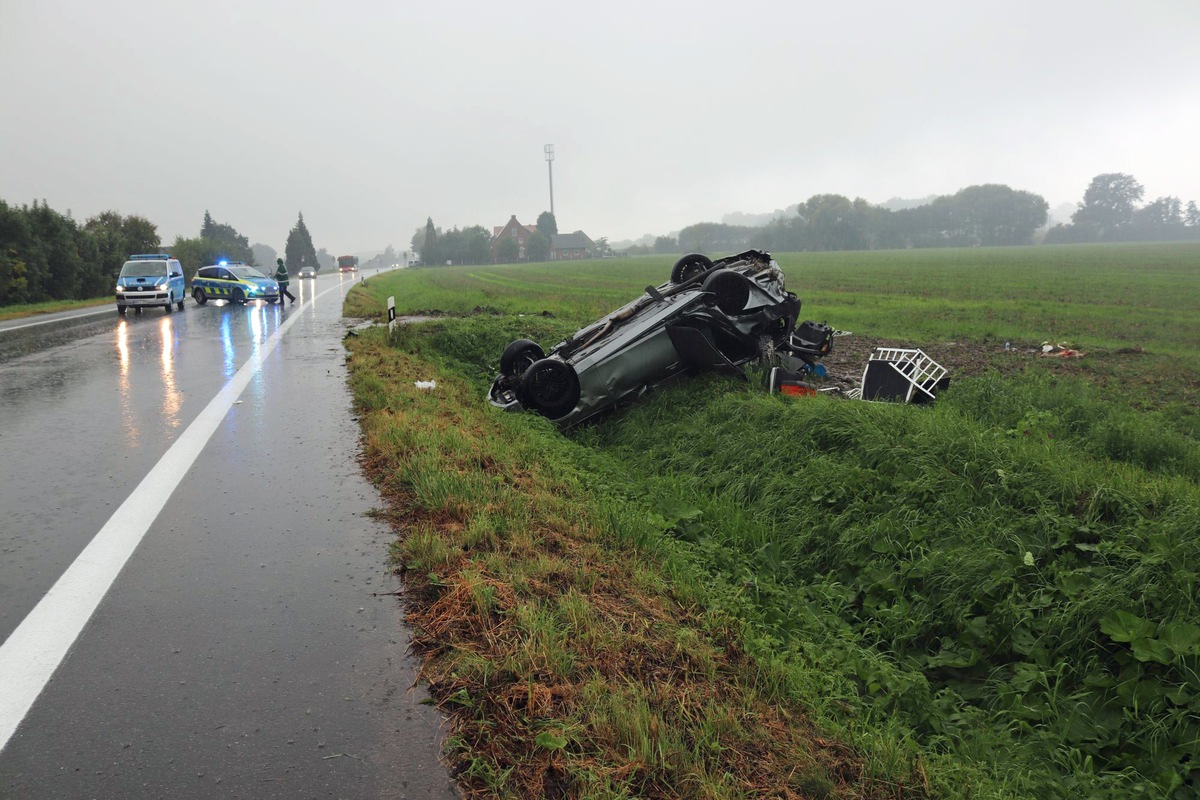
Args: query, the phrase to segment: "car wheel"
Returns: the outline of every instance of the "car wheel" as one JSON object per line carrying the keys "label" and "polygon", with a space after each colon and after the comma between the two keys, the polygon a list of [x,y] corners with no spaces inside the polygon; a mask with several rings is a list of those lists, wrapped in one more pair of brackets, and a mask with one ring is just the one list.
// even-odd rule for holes
{"label": "car wheel", "polygon": [[168,292],[168,299],[165,305],[165,312],[169,315],[172,311],[172,306],[173,302],[172,295]]}
{"label": "car wheel", "polygon": [[670,279],[671,283],[676,284],[682,283],[693,277],[707,271],[712,267],[713,263],[710,259],[702,254],[689,254],[681,257],[675,264],[671,272]]}
{"label": "car wheel", "polygon": [[520,378],[531,365],[545,357],[544,351],[537,343],[527,339],[518,339],[507,346],[500,359],[500,374],[515,378]]}
{"label": "car wheel", "polygon": [[184,299],[181,297],[177,302],[177,309],[180,311],[184,311],[185,307]]}
{"label": "car wheel", "polygon": [[727,315],[735,315],[744,310],[749,299],[750,289],[749,281],[745,277],[734,271],[721,269],[713,273],[706,278],[703,285],[703,291],[712,295],[713,302],[721,312]]}
{"label": "car wheel", "polygon": [[231,298],[232,303],[240,305],[245,304],[245,295],[242,289],[234,287]]}
{"label": "car wheel", "polygon": [[193,292],[193,298],[198,305],[204,305],[207,301],[207,297],[205,292],[202,288],[196,287]]}
{"label": "car wheel", "polygon": [[562,361],[555,359],[541,359],[527,368],[522,377],[518,393],[518,397],[524,407],[534,410],[551,419],[560,418],[574,409],[580,398],[580,385],[578,376],[573,367]]}
{"label": "car wheel", "polygon": [[124,316],[126,313],[126,306],[118,305],[117,310],[118,315]]}

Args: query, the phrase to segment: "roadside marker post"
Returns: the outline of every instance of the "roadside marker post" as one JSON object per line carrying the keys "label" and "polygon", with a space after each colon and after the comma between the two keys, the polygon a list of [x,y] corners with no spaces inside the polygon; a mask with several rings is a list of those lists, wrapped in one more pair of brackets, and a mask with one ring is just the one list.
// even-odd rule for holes
{"label": "roadside marker post", "polygon": [[389,296],[387,303],[388,325],[390,335],[393,332],[396,322],[395,300],[394,296]]}

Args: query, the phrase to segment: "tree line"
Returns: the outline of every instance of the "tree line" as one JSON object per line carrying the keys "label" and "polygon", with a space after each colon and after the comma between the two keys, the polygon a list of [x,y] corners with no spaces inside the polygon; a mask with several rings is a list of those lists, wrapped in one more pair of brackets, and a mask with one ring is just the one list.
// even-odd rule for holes
{"label": "tree line", "polygon": [[798,205],[795,215],[770,221],[765,226],[744,226],[721,223],[699,223],[682,228],[677,237],[658,236],[652,245],[629,248],[628,254],[691,252],[733,252],[751,247],[777,252],[1022,245],[1034,244],[1042,230],[1046,244],[1135,241],[1176,241],[1200,239],[1200,213],[1194,200],[1184,204],[1178,197],[1161,197],[1141,207],[1144,189],[1133,177],[1123,173],[1106,173],[1093,178],[1070,224],[1058,224],[1046,230],[1048,205],[1042,196],[997,184],[972,186],[912,208],[893,210],[836,194],[819,194]]}
{"label": "tree line", "polygon": [[130,253],[159,251],[160,242],[156,226],[141,216],[123,216],[112,210],[87,219],[81,226],[75,220],[52,209],[44,202],[15,207],[0,199],[0,306],[58,300],[87,299],[112,293],[115,278]]}
{"label": "tree line", "polygon": [[435,226],[431,217],[427,218],[426,224],[416,229],[411,240],[412,250],[421,254],[422,263],[429,266],[449,263],[471,265],[497,263],[511,263],[521,260],[532,262],[548,261],[550,254],[551,237],[558,232],[555,216],[550,211],[543,211],[537,218],[536,229],[528,239],[525,256],[522,260],[516,241],[507,238],[497,244],[495,258],[492,252],[493,235],[482,225],[475,225],[462,228],[455,227],[447,231]]}
{"label": "tree line", "polygon": [[1123,173],[1107,173],[1096,176],[1091,182],[1077,211],[1073,214],[1071,223],[1056,225],[1047,232],[1046,243],[1069,243],[1200,240],[1200,210],[1194,200],[1183,203],[1177,196],[1160,197],[1143,206],[1137,206],[1144,196],[1144,188],[1133,176]]}
{"label": "tree line", "polygon": [[[1039,195],[997,184],[970,186],[952,195],[942,196],[923,206],[895,211],[872,204],[861,198],[852,200],[840,194],[816,194],[798,206],[795,216],[777,219],[759,227],[701,223],[683,228],[678,235],[678,250],[685,252],[711,252],[754,247],[779,252],[1016,245],[1032,243],[1035,232],[1047,223],[1048,203]],[[659,238],[653,247],[657,252],[668,245]]]}
{"label": "tree line", "polygon": [[[123,264],[131,254],[167,252],[181,261],[188,279],[201,267],[226,259],[256,265],[255,249],[272,256],[263,266],[265,272],[274,272],[274,250],[264,245],[252,245],[231,225],[216,222],[206,210],[198,237],[176,237],[174,244],[164,247],[155,225],[144,217],[109,211],[90,217],[81,226],[69,215],[52,210],[45,201],[16,207],[0,199],[0,306],[63,300],[84,300],[110,295]],[[318,268],[321,263],[301,213],[288,235],[285,256],[289,271],[308,265]]]}

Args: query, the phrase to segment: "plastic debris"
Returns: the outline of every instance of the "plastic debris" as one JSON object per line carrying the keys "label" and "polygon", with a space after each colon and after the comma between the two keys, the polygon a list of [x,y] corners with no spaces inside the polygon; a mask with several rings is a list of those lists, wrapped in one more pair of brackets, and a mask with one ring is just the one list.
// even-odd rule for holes
{"label": "plastic debris", "polygon": [[876,347],[872,353],[864,370],[859,398],[865,400],[885,400],[909,403],[922,403],[934,400],[938,392],[949,386],[948,370],[919,349]]}
{"label": "plastic debris", "polygon": [[1066,345],[1047,342],[1043,342],[1041,348],[1041,355],[1048,356],[1068,358],[1077,358],[1085,356],[1085,352],[1077,350]]}
{"label": "plastic debris", "polygon": [[770,372],[768,378],[768,393],[799,397],[808,396],[816,396],[817,388],[804,380],[806,373],[786,370],[775,366]]}
{"label": "plastic debris", "polygon": [[423,390],[431,390],[435,388],[437,384],[435,380],[429,380],[427,381],[416,381],[414,384],[416,388]]}

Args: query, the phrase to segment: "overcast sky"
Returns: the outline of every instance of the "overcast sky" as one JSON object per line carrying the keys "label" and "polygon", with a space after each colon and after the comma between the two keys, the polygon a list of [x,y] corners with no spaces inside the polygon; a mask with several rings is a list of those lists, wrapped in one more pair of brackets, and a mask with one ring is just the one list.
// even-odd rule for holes
{"label": "overcast sky", "polygon": [[615,241],[671,231],[732,212],[765,213],[826,192],[872,201],[952,193],[972,184],[1001,183],[1043,195],[1051,206],[1079,201],[1092,176],[1106,172],[1129,172],[1146,187],[1146,201],[1166,194],[1200,201],[1200,2],[1196,0],[852,0],[820,3],[747,0],[716,2],[432,2],[365,0],[0,0],[0,198],[17,205],[40,199],[80,221],[107,209],[150,218],[165,241],[198,234],[204,212],[279,251],[301,210],[316,246],[336,253],[408,246],[413,231],[430,216],[439,227],[504,224],[512,214],[529,225],[551,204],[544,144],[554,143],[553,198],[559,228]]}

